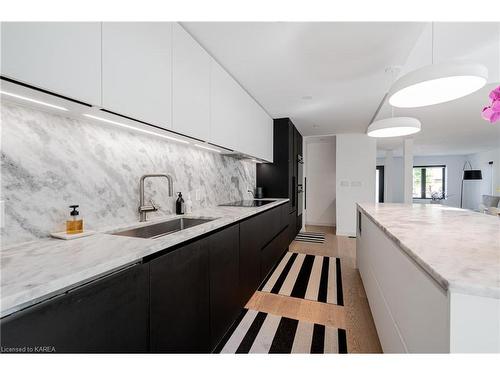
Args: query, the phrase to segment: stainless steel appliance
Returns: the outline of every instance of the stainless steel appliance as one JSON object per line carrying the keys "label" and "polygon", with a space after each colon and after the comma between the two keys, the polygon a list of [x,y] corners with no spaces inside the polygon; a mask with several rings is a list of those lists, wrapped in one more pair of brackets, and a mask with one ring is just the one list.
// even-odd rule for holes
{"label": "stainless steel appliance", "polygon": [[303,156],[298,154],[297,167],[297,216],[301,215],[303,210],[303,203],[305,191],[304,186],[303,168],[304,164]]}
{"label": "stainless steel appliance", "polygon": [[243,201],[239,201],[227,203],[219,205],[220,206],[226,206],[245,207],[259,207],[270,203],[276,201],[274,200],[241,200]]}

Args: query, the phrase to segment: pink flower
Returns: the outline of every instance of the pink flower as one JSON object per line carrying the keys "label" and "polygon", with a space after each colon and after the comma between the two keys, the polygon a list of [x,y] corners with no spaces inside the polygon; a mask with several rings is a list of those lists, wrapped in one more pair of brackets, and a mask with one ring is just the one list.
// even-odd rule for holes
{"label": "pink flower", "polygon": [[489,97],[492,102],[490,106],[483,108],[482,115],[483,118],[491,123],[493,123],[500,120],[500,86],[490,92]]}
{"label": "pink flower", "polygon": [[500,86],[494,89],[490,92],[489,97],[490,98],[492,102],[500,100]]}
{"label": "pink flower", "polygon": [[493,111],[496,112],[500,112],[500,99],[498,100],[493,101],[492,105],[490,106]]}
{"label": "pink flower", "polygon": [[[500,101],[496,101],[492,106],[485,107],[482,112],[482,116],[483,118],[491,123],[493,123],[499,120],[500,120]],[[492,108],[495,107],[497,108]]]}

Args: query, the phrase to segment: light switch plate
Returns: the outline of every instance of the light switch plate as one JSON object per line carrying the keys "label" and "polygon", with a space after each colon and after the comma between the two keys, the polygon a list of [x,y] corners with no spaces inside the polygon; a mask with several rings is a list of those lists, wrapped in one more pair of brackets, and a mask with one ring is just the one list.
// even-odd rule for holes
{"label": "light switch plate", "polygon": [[196,201],[200,201],[201,197],[201,193],[200,189],[196,189],[195,192],[195,199]]}

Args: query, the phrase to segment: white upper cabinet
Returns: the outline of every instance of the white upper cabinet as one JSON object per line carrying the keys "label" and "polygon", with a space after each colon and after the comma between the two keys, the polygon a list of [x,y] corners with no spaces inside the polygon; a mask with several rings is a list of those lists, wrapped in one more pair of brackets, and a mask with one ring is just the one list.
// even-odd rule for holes
{"label": "white upper cabinet", "polygon": [[210,57],[206,51],[178,24],[174,24],[173,29],[173,97],[172,103],[173,111],[173,130],[177,132],[203,140],[209,140],[210,102]]}
{"label": "white upper cabinet", "polygon": [[101,24],[97,22],[2,22],[1,39],[1,69],[2,75],[55,93],[91,104],[101,105]]}
{"label": "white upper cabinet", "polygon": [[210,142],[259,158],[269,161],[273,161],[272,149],[273,121],[267,114],[255,101],[216,61],[212,60],[211,69],[211,99]]}
{"label": "white upper cabinet", "polygon": [[226,72],[180,24],[164,22],[78,22],[70,23],[48,22],[4,22],[1,26],[1,72],[3,76],[129,117],[268,161],[272,161],[272,147],[273,121],[247,92]]}
{"label": "white upper cabinet", "polygon": [[242,146],[246,150],[245,152],[253,156],[269,161],[273,161],[272,148],[272,137],[273,121],[254,99],[250,97],[247,103],[244,122],[245,142]]}
{"label": "white upper cabinet", "polygon": [[240,129],[243,115],[241,109],[245,107],[246,100],[245,93],[236,81],[213,59],[211,62],[211,94],[210,142],[221,146],[240,151],[242,133],[241,135]]}
{"label": "white upper cabinet", "polygon": [[172,126],[172,23],[160,22],[104,22],[102,26],[102,108],[168,129]]}
{"label": "white upper cabinet", "polygon": [[260,142],[257,142],[258,152],[260,158],[270,162],[274,161],[273,160],[273,119],[257,104],[258,120],[258,133],[263,135],[260,137]]}

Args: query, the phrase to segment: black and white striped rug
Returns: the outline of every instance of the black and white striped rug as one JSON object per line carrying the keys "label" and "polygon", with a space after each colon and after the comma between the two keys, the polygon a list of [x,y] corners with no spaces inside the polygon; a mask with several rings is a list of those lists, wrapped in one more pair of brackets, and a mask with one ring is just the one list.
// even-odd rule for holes
{"label": "black and white striped rug", "polygon": [[324,233],[304,232],[298,232],[300,233],[296,236],[295,241],[307,242],[312,243],[320,243],[320,244],[325,242],[325,235]]}
{"label": "black and white striped rug", "polygon": [[343,306],[343,298],[341,268],[340,258],[301,254],[288,251],[262,284],[259,291],[321,302],[334,304]]}
{"label": "black and white striped rug", "polygon": [[345,330],[279,316],[253,310],[244,309],[241,315],[214,351],[216,353],[343,353],[347,353],[347,343]]}

